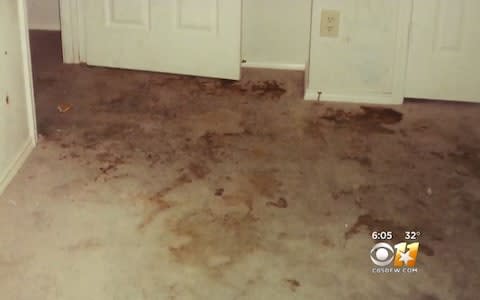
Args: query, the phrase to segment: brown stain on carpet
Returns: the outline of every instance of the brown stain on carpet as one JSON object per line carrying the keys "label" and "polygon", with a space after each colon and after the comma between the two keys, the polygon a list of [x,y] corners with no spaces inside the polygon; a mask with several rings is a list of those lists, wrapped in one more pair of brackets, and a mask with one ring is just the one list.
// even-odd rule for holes
{"label": "brown stain on carpet", "polygon": [[186,94],[202,96],[202,95],[215,96],[230,96],[235,95],[240,96],[249,95],[253,95],[270,99],[277,99],[287,92],[283,84],[275,80],[262,80],[241,82],[232,80],[208,78],[191,76],[168,75],[161,78],[154,78],[150,80],[151,89],[152,88],[158,87],[182,90]]}
{"label": "brown stain on carpet", "polygon": [[356,162],[360,165],[364,167],[368,168],[372,166],[372,162],[370,158],[368,156],[361,154],[346,154],[341,156],[338,158],[342,161],[352,161]]}
{"label": "brown stain on carpet", "polygon": [[148,213],[144,218],[141,224],[138,225],[138,230],[142,230],[154,221],[154,220],[161,212],[166,210],[170,208],[171,206],[169,203],[162,199],[163,196],[160,194],[158,194],[149,199],[151,200],[150,201],[154,203],[155,207],[155,208]]}
{"label": "brown stain on carpet", "polygon": [[269,80],[265,81],[257,82],[251,84],[250,89],[256,96],[262,97],[266,97],[275,99],[279,98],[284,94],[286,93],[286,89],[281,86],[280,85],[276,80]]}
{"label": "brown stain on carpet", "polygon": [[357,113],[349,112],[339,109],[327,109],[326,113],[320,118],[333,123],[338,127],[346,127],[360,131],[370,133],[393,134],[395,131],[384,126],[385,125],[392,125],[400,122],[403,118],[403,114],[392,109],[388,108],[369,107],[361,106],[362,111]]}
{"label": "brown stain on carpet", "polygon": [[275,201],[270,201],[265,204],[270,207],[282,208],[286,208],[288,207],[288,203],[286,199],[282,197],[281,197]]}
{"label": "brown stain on carpet", "polygon": [[463,144],[464,145],[458,145],[456,151],[449,153],[448,157],[456,163],[460,164],[471,173],[471,175],[475,176],[476,178],[480,178],[480,148],[475,147]]}
{"label": "brown stain on carpet", "polygon": [[208,210],[201,210],[186,215],[176,221],[171,231],[178,236],[188,238],[187,242],[181,245],[173,246],[168,249],[178,263],[190,265],[202,268],[209,270],[211,274],[217,274],[222,267],[234,264],[239,262],[245,257],[251,254],[261,247],[261,237],[257,227],[257,220],[249,214],[242,216],[230,214],[222,215],[215,215]]}
{"label": "brown stain on carpet", "polygon": [[169,186],[163,189],[152,196],[147,200],[147,206],[151,207],[143,218],[142,222],[137,226],[137,230],[143,230],[151,224],[156,218],[160,213],[172,207],[172,205],[164,199],[169,193],[178,188],[184,185],[192,182],[191,178],[187,175],[184,174],[179,177]]}
{"label": "brown stain on carpet", "polygon": [[419,253],[424,254],[428,256],[434,256],[435,252],[432,247],[431,248],[428,244],[421,242],[420,241],[419,252]]}
{"label": "brown stain on carpet", "polygon": [[197,179],[202,179],[206,177],[211,171],[205,164],[197,162],[192,162],[188,165],[188,169],[193,176]]}
{"label": "brown stain on carpet", "polygon": [[273,198],[278,192],[282,185],[282,183],[276,179],[275,174],[274,176],[275,171],[271,170],[265,171],[258,171],[252,172],[249,176],[249,181],[250,183],[260,195],[269,198]]}
{"label": "brown stain on carpet", "polygon": [[297,288],[299,288],[301,285],[299,281],[295,279],[285,279],[285,281],[287,284],[289,288],[292,292],[296,292]]}
{"label": "brown stain on carpet", "polygon": [[303,130],[305,135],[308,137],[316,139],[321,141],[324,143],[328,142],[326,141],[324,129],[320,120],[316,119],[309,119],[311,118],[307,119]]}

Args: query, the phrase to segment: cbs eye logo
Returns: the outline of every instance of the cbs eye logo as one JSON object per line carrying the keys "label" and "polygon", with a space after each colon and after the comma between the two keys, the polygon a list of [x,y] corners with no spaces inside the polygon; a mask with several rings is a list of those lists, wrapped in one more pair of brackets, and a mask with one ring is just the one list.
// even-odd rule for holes
{"label": "cbs eye logo", "polygon": [[394,249],[388,243],[382,242],[375,245],[374,245],[370,252],[370,257],[373,263],[378,266],[380,267],[384,267],[390,264],[394,259]]}
{"label": "cbs eye logo", "polygon": [[384,267],[390,265],[394,260],[394,267],[400,268],[404,266],[411,267],[415,266],[418,252],[419,244],[418,242],[408,244],[404,242],[396,244],[393,248],[390,244],[383,242],[375,244],[370,252],[370,258],[374,264],[380,267]]}

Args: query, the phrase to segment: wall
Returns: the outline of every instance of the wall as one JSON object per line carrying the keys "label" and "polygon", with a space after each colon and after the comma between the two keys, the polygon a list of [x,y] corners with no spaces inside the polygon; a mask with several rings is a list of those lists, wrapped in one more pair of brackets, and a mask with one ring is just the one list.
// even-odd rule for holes
{"label": "wall", "polygon": [[59,0],[27,0],[28,7],[29,21],[29,29],[54,30],[60,30],[60,21],[59,4]]}
{"label": "wall", "polygon": [[32,149],[36,141],[35,134],[33,99],[32,92],[30,59],[26,21],[24,13],[23,0],[12,0],[10,1],[0,1],[0,194],[18,170]]}
{"label": "wall", "polygon": [[311,0],[243,0],[243,27],[242,54],[248,65],[287,68],[303,68],[308,57],[311,13]]}
{"label": "wall", "polygon": [[[403,87],[407,53],[408,31],[410,20],[411,1],[383,0],[314,0],[313,4],[311,46],[306,99],[316,100],[320,91],[322,100],[335,101],[381,103],[401,103],[403,99]],[[320,36],[321,9],[334,9],[340,11],[340,27],[339,36],[335,38]]]}

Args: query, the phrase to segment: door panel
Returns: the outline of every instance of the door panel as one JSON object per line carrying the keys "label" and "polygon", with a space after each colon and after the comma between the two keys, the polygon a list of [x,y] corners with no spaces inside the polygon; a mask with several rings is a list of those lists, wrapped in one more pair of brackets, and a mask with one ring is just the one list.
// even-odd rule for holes
{"label": "door panel", "polygon": [[36,139],[35,119],[32,95],[32,88],[27,23],[25,11],[25,2],[21,0],[0,0],[0,195],[23,164],[23,163],[34,146]]}
{"label": "door panel", "polygon": [[107,26],[115,26],[124,27],[141,28],[148,29],[150,23],[149,14],[149,0],[132,1],[112,0],[106,0],[105,13],[106,22]]}
{"label": "door panel", "polygon": [[202,1],[194,0],[142,0],[138,1],[124,0],[87,0],[85,8],[86,23],[86,59],[88,64],[93,65],[174,73],[233,79],[240,79],[241,0],[206,0]]}
{"label": "door panel", "polygon": [[480,0],[414,0],[410,43],[406,82],[406,97],[448,100],[471,101],[480,102],[480,60],[477,56],[480,52]]}

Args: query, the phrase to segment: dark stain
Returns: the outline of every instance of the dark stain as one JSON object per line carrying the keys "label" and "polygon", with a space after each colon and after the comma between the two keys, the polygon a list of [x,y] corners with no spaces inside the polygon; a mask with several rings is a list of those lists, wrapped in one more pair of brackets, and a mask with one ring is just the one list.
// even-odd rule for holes
{"label": "dark stain", "polygon": [[198,140],[195,146],[197,155],[199,155],[202,159],[206,159],[210,161],[216,162],[220,162],[221,150],[223,146],[224,137],[214,133],[208,132],[201,136]]}
{"label": "dark stain", "polygon": [[352,201],[359,208],[363,208],[362,200],[368,198],[372,198],[368,195],[375,192],[375,187],[370,185],[362,185],[357,188],[348,188],[335,191],[332,192],[331,195],[334,200],[343,200]]}
{"label": "dark stain", "polygon": [[143,140],[150,139],[150,138],[141,128],[139,124],[133,124],[126,122],[113,122],[108,124],[99,125],[95,128],[90,128],[86,130],[83,134],[83,140],[78,144],[83,146],[88,149],[93,149],[99,144],[103,143],[107,141],[118,141],[126,145],[127,145],[131,142],[134,143],[141,139]]}
{"label": "dark stain", "polygon": [[250,183],[253,185],[260,195],[269,198],[273,198],[277,192],[282,183],[277,180],[274,175],[274,171],[258,171],[252,173],[249,178]]}
{"label": "dark stain", "polygon": [[431,151],[430,153],[431,155],[436,157],[442,160],[445,158],[445,155],[442,153],[434,151]]}
{"label": "dark stain", "polygon": [[217,190],[216,188],[215,195],[216,196],[222,196],[224,192],[224,189],[222,188],[218,188]]}
{"label": "dark stain", "polygon": [[244,216],[229,215],[217,216],[213,214],[208,210],[202,210],[184,216],[175,223],[172,230],[176,235],[189,238],[188,242],[179,246],[169,248],[170,252],[175,258],[178,263],[194,266],[205,269],[213,276],[220,274],[224,267],[232,265],[239,262],[245,257],[251,254],[261,248],[261,238],[256,226],[257,220],[249,214]]}
{"label": "dark stain", "polygon": [[449,158],[455,163],[460,164],[471,173],[474,177],[480,178],[480,148],[472,146],[466,145],[465,144],[457,146],[457,151],[449,153]]}
{"label": "dark stain", "polygon": [[364,113],[363,115],[358,115],[356,118],[360,120],[363,119],[372,122],[374,121],[381,124],[389,124],[389,125],[398,123],[403,119],[403,114],[394,110],[389,108],[384,108],[370,107],[360,106]]}
{"label": "dark stain", "polygon": [[71,159],[76,159],[81,157],[81,155],[76,152],[72,151],[69,153]]}
{"label": "dark stain", "polygon": [[149,198],[149,200],[153,205],[154,203],[155,208],[147,214],[147,215],[143,220],[141,224],[139,224],[137,228],[140,230],[144,229],[147,226],[152,223],[159,213],[170,208],[172,206],[167,202],[163,199],[163,198],[166,193],[166,191],[162,191],[153,196],[154,197]]}
{"label": "dark stain", "polygon": [[191,76],[168,75],[168,76],[159,77],[149,79],[149,92],[153,92],[159,88],[177,90],[181,93],[183,93],[200,97],[204,95],[213,96],[239,96],[250,95],[264,98],[275,99],[279,98],[286,93],[286,89],[276,80],[267,80],[254,82],[250,81],[245,82],[222,79],[207,78]]}
{"label": "dark stain", "polygon": [[301,285],[299,281],[295,279],[285,279],[286,282],[291,291],[294,292],[298,289]]}
{"label": "dark stain", "polygon": [[113,172],[117,171],[119,165],[125,164],[125,162],[122,157],[120,157],[114,156],[108,153],[99,153],[101,154],[97,154],[97,160],[103,163],[106,163],[106,166],[102,167],[99,168],[100,172],[100,174],[95,177],[95,182],[103,176],[105,182],[108,178],[108,174],[109,175]]}
{"label": "dark stain", "polygon": [[458,190],[462,189],[465,185],[465,181],[463,180],[459,177],[448,178],[446,185],[449,189],[454,190]]}
{"label": "dark stain", "polygon": [[286,93],[286,89],[280,86],[280,85],[277,81],[273,80],[269,81],[266,81],[253,83],[250,88],[254,93],[256,96],[274,98],[279,98],[284,94]]}
{"label": "dark stain", "polygon": [[362,106],[362,112],[357,113],[349,112],[338,109],[327,109],[326,113],[321,118],[333,123],[338,127],[346,127],[364,132],[386,134],[392,134],[396,132],[391,129],[384,127],[384,125],[392,125],[401,122],[403,115],[401,113],[389,108],[368,107]]}
{"label": "dark stain", "polygon": [[110,164],[105,167],[100,167],[99,170],[101,171],[101,175],[109,175],[107,174],[111,171],[113,171],[117,170],[117,166],[115,165]]}
{"label": "dark stain", "polygon": [[325,237],[324,236],[321,240],[321,245],[327,248],[333,248],[335,245],[331,240]]}
{"label": "dark stain", "polygon": [[152,223],[158,215],[160,213],[172,207],[171,204],[164,200],[164,198],[167,194],[180,187],[184,185],[192,182],[191,178],[187,175],[184,174],[179,177],[169,186],[164,188],[148,199],[147,204],[154,207],[148,211],[143,220],[137,227],[137,229],[142,230]]}
{"label": "dark stain", "polygon": [[372,162],[370,158],[366,156],[362,155],[356,155],[346,154],[342,156],[341,155],[340,160],[348,161],[346,160],[353,161],[354,161],[360,164],[361,166],[366,167],[368,168],[372,166]]}
{"label": "dark stain", "polygon": [[96,158],[97,160],[102,163],[107,163],[116,166],[120,165],[125,164],[125,161],[123,156],[118,156],[109,152],[107,152],[97,153]]}
{"label": "dark stain", "polygon": [[321,121],[317,119],[308,119],[306,122],[304,129],[304,134],[310,137],[321,140],[322,142],[326,143],[325,134],[322,125]]}
{"label": "dark stain", "polygon": [[270,207],[282,208],[286,208],[288,207],[288,203],[286,199],[282,197],[280,197],[276,202],[270,201],[265,204]]}
{"label": "dark stain", "polygon": [[145,153],[145,158],[149,163],[149,167],[152,168],[158,163],[162,160],[162,153],[154,153],[148,152],[150,153]]}
{"label": "dark stain", "polygon": [[420,242],[419,251],[419,253],[424,254],[428,256],[434,256],[435,252],[434,252],[433,248],[432,248],[427,244],[423,242]]}
{"label": "dark stain", "polygon": [[343,190],[338,190],[331,193],[331,195],[334,200],[338,200],[344,197],[353,195],[354,194],[353,189],[341,189]]}
{"label": "dark stain", "polygon": [[191,174],[193,174],[195,178],[200,179],[205,178],[211,171],[208,167],[203,164],[199,163],[193,163],[193,162],[188,165],[189,172],[190,170]]}
{"label": "dark stain", "polygon": [[243,87],[238,81],[230,80],[220,79],[220,86],[219,88],[224,91],[227,91],[232,93],[244,95],[247,91],[248,93],[248,88]]}

